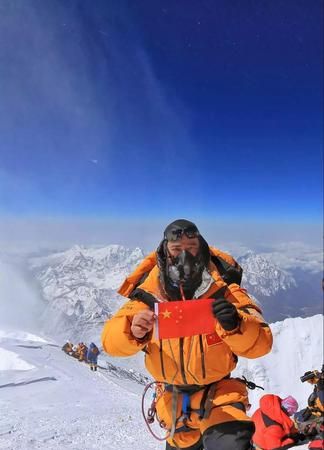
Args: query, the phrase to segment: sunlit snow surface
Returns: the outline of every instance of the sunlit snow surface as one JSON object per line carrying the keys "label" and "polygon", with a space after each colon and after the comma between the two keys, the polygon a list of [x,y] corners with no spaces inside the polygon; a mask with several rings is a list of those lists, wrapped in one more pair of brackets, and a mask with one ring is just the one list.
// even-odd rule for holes
{"label": "sunlit snow surface", "polygon": [[[101,370],[96,373],[91,372],[88,366],[64,354],[59,347],[46,343],[41,337],[37,343],[34,335],[32,340],[28,340],[28,334],[10,332],[6,341],[4,332],[1,332],[0,357],[6,370],[0,370],[0,449],[13,450],[46,449],[104,450],[117,448],[127,450],[160,449],[164,447],[146,432],[141,413],[140,403],[143,386],[131,381],[119,380]],[[16,358],[27,365],[30,370],[22,370],[11,362]],[[8,370],[10,364],[12,370]]]}
{"label": "sunlit snow surface", "polygon": [[[16,353],[6,350],[0,347],[0,371],[24,371],[29,370],[34,368],[34,366],[29,364],[25,361],[20,358]],[[1,381],[1,376],[0,379]]]}
{"label": "sunlit snow surface", "polygon": [[0,329],[0,343],[3,341],[9,343],[7,342],[14,341],[20,341],[35,342],[41,344],[51,343],[53,341],[49,340],[46,340],[43,338],[34,334],[28,332],[20,331],[5,331]]}
{"label": "sunlit snow surface", "polygon": [[[132,381],[116,377],[104,370],[100,370],[96,373],[90,371],[88,366],[64,354],[59,345],[45,338],[20,331],[2,331],[0,337],[0,450],[15,450],[44,449],[103,450],[111,449],[126,450],[163,450],[166,444],[154,440],[145,427],[141,414],[141,396],[144,386]],[[305,406],[307,398],[311,391],[310,386],[299,382],[299,377],[306,370],[319,368],[322,357],[320,344],[322,337],[321,332],[322,316],[316,316],[306,319],[290,319],[272,325],[275,341],[273,354],[257,360],[243,360],[235,376],[244,375],[265,387],[265,391],[261,393],[251,392],[252,409],[256,409],[258,397],[267,392],[274,392],[280,395],[295,394],[301,407]],[[299,446],[298,449],[306,449],[308,446]]]}

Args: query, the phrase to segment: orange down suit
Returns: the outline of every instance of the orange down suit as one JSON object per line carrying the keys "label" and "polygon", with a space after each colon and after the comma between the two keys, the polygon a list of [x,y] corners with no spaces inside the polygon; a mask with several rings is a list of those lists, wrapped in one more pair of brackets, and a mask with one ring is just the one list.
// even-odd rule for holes
{"label": "orange down suit", "polygon": [[[192,430],[176,432],[173,437],[168,440],[171,445],[185,448],[195,444],[206,429],[215,424],[233,421],[252,421],[245,413],[244,408],[248,404],[246,385],[241,381],[228,376],[237,365],[237,357],[258,358],[268,353],[272,345],[272,335],[269,326],[265,323],[260,311],[244,289],[236,284],[227,285],[222,279],[214,264],[210,262],[209,271],[212,280],[199,298],[212,298],[219,289],[227,287],[223,296],[237,308],[241,320],[238,328],[229,332],[224,330],[215,319],[215,336],[207,335],[158,340],[155,336],[154,329],[147,337],[144,342],[136,340],[132,335],[130,329],[133,316],[144,309],[150,309],[147,304],[138,300],[130,300],[105,324],[102,334],[102,343],[106,352],[113,356],[131,356],[144,349],[146,368],[155,380],[178,386],[195,385],[204,386],[218,381],[209,417],[202,419],[193,411],[187,424]],[[156,263],[156,255],[152,252],[126,280],[118,292],[127,298],[136,287],[144,292],[152,295],[159,301],[169,301],[159,281],[159,269]],[[157,401],[157,409],[158,417],[163,420],[169,430],[172,426],[172,392],[166,391]],[[190,396],[190,406],[192,410],[199,409],[204,390],[201,389]],[[210,246],[210,252],[221,257],[230,264],[236,263],[232,257]],[[179,394],[177,409],[177,418],[181,417],[181,394]],[[149,274],[142,284],[135,286],[148,270]],[[176,426],[178,430],[183,424],[180,420]],[[239,403],[243,408],[235,407]]]}

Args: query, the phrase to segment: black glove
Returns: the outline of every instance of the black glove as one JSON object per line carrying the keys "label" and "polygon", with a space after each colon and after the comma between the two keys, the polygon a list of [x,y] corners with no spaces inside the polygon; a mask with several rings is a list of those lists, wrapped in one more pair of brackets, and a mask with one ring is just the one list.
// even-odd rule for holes
{"label": "black glove", "polygon": [[212,304],[212,311],[214,316],[219,322],[223,328],[227,331],[231,331],[235,329],[239,324],[239,315],[234,305],[229,302],[225,299],[216,299]]}
{"label": "black glove", "polygon": [[312,414],[312,413],[308,407],[307,406],[303,412],[302,411],[302,416],[304,421],[307,421],[311,418]]}
{"label": "black glove", "polygon": [[299,441],[303,441],[307,438],[306,437],[304,433],[300,433],[299,431],[298,436]]}
{"label": "black glove", "polygon": [[304,441],[306,437],[303,433],[297,432],[299,433],[294,433],[286,435],[286,437],[292,439],[296,444],[301,441]]}

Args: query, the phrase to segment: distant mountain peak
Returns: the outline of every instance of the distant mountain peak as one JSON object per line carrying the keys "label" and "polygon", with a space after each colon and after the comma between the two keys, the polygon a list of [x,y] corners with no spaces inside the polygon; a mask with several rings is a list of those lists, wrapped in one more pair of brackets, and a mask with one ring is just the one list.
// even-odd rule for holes
{"label": "distant mountain peak", "polygon": [[286,290],[297,285],[295,280],[291,274],[281,269],[269,259],[262,255],[249,251],[243,256],[237,259],[243,270],[243,275],[242,284],[255,296],[262,295],[268,297],[281,290]]}
{"label": "distant mountain peak", "polygon": [[145,256],[140,248],[130,249],[118,244],[101,247],[83,247],[76,245],[64,252],[37,258],[31,258],[30,266],[40,285],[44,300],[47,304],[47,315],[51,325],[56,327],[56,318],[62,328],[80,328],[80,326],[88,326],[94,323],[102,322],[116,310],[123,300],[117,293],[117,289],[126,277]]}

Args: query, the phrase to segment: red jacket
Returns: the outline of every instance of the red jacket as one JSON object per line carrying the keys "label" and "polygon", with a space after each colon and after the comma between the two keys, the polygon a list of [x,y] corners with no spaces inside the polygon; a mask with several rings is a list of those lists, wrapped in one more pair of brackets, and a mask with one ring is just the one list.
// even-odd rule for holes
{"label": "red jacket", "polygon": [[281,398],[275,395],[268,394],[263,396],[260,400],[260,408],[253,414],[252,418],[255,424],[256,430],[253,436],[253,442],[259,447],[264,450],[273,450],[287,448],[294,444],[294,440],[286,437],[288,435],[297,433],[298,431],[293,422],[287,414],[281,407]]}

